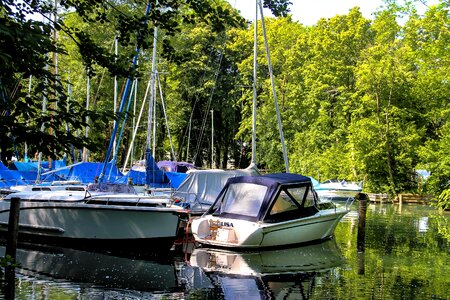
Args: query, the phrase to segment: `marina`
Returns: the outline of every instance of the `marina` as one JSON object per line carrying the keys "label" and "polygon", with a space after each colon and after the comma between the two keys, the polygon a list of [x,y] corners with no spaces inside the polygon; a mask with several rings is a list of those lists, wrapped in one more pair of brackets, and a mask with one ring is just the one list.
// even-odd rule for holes
{"label": "marina", "polygon": [[396,0],[372,10],[369,18],[358,5],[343,13],[333,6],[334,16],[323,16],[315,25],[306,25],[291,13],[298,5],[288,0],[253,0],[244,13],[229,1],[64,1],[24,0],[0,2],[0,171],[0,299],[124,299],[450,299],[450,180],[449,163],[450,125],[448,66],[449,17],[448,0],[401,2]]}
{"label": "marina", "polygon": [[[18,247],[17,258],[21,265],[15,269],[15,294],[17,299],[33,299],[39,295],[45,299],[60,297],[67,299],[192,299],[192,297],[220,299],[234,299],[238,296],[255,299],[268,299],[278,297],[289,299],[383,298],[400,298],[419,293],[422,298],[447,299],[450,295],[447,288],[450,283],[446,274],[450,271],[449,263],[448,243],[439,233],[443,221],[450,222],[450,214],[440,215],[428,206],[407,204],[401,207],[390,204],[368,204],[365,231],[365,246],[362,252],[358,250],[358,205],[354,204],[349,213],[339,223],[332,239],[323,242],[263,251],[259,250],[239,252],[200,246],[191,239],[181,239],[167,254],[154,257],[117,255],[64,248]],[[429,264],[430,259],[434,261],[433,268]]]}

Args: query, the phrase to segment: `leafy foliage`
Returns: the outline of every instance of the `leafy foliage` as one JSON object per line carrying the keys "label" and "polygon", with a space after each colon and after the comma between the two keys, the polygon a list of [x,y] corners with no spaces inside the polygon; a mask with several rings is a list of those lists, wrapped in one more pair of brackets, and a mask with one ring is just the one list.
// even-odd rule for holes
{"label": "leafy foliage", "polygon": [[[114,114],[114,75],[118,78],[118,91],[127,78],[136,79],[138,87],[128,119],[138,114],[151,72],[154,27],[158,26],[157,67],[168,120],[165,124],[161,99],[157,99],[156,159],[194,160],[198,166],[245,167],[250,163],[253,69],[253,27],[239,16],[226,1],[193,1],[171,0],[152,1],[148,16],[144,15],[145,5],[140,1],[65,0],[60,3],[59,19],[55,22],[27,20],[26,15],[33,12],[49,13],[53,10],[45,1],[26,1],[21,5],[11,1],[2,2],[0,17],[0,62],[3,72],[0,76],[1,142],[2,156],[27,142],[31,148],[55,157],[73,147],[90,146],[92,159],[101,160],[112,129],[113,121],[126,116]],[[423,16],[419,15],[411,1],[401,5],[393,1],[386,1],[386,8],[378,11],[372,21],[364,18],[357,7],[346,14],[320,20],[315,26],[304,26],[290,18],[287,0],[265,0],[264,6],[269,7],[277,18],[266,18],[265,22],[281,116],[291,170],[323,180],[331,178],[363,181],[366,192],[388,192],[393,195],[403,192],[439,194],[446,189],[450,178],[448,155],[449,83],[449,14],[446,0],[429,7]],[[257,63],[257,161],[262,169],[273,172],[285,170],[280,144],[265,47],[260,22],[258,26]],[[147,142],[144,131],[135,138],[135,159],[142,158],[142,150]],[[119,151],[119,161],[123,161],[131,140],[130,130],[126,130]],[[214,163],[211,159],[211,110],[214,110]],[[141,49],[138,68],[129,68],[137,46]],[[427,169],[431,174],[424,185],[417,174],[416,169]],[[58,51],[58,77],[52,73],[53,51]],[[92,87],[90,108],[86,104],[86,85],[88,78]],[[89,139],[80,137],[87,126],[91,128]],[[116,37],[119,45],[118,55],[114,55],[113,44]],[[54,28],[59,30],[56,46],[52,35]],[[43,113],[42,102],[44,96],[47,101],[47,112]],[[31,74],[32,90],[26,89]],[[143,119],[147,119],[148,109],[144,109]],[[172,137],[170,142],[166,133],[170,129]],[[399,24],[399,16],[403,17],[404,23]],[[442,197],[444,207],[449,202]]]}

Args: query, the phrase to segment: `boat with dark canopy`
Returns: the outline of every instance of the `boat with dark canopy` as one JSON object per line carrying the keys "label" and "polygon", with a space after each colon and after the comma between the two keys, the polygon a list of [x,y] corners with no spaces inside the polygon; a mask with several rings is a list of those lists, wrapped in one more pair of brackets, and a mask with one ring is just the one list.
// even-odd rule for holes
{"label": "boat with dark canopy", "polygon": [[278,173],[256,176],[241,176],[228,179],[227,183],[209,210],[200,217],[192,221],[192,232],[196,241],[202,244],[232,248],[256,248],[273,247],[297,244],[323,240],[332,236],[337,225],[341,218],[349,211],[348,207],[337,207],[332,203],[320,203],[310,178],[302,175],[289,173]]}

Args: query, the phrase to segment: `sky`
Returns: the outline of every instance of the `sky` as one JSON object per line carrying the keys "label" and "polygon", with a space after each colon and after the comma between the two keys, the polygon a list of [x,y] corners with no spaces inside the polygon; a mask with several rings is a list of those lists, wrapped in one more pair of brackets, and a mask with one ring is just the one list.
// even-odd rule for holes
{"label": "sky", "polygon": [[[339,15],[346,15],[354,6],[359,6],[363,16],[369,19],[373,19],[373,13],[377,11],[379,7],[383,4],[383,0],[291,0],[292,4],[290,8],[293,19],[307,26],[316,24],[320,18],[330,18]],[[231,5],[240,11],[243,17],[249,20],[255,20],[255,0],[227,0]],[[417,6],[418,12],[423,11],[427,8],[423,4],[419,3]],[[439,0],[430,0],[426,1],[429,5],[437,3]],[[264,12],[264,16],[272,16],[266,9]]]}

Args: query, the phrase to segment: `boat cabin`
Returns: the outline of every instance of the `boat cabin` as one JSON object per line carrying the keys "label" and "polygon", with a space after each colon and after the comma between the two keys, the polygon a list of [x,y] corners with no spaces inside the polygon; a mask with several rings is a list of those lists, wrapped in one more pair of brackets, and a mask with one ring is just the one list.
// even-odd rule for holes
{"label": "boat cabin", "polygon": [[261,221],[267,223],[274,223],[311,216],[315,214],[320,210],[317,207],[317,196],[312,187],[311,179],[302,175],[286,173],[271,174],[256,176],[241,176],[228,179],[227,183],[219,195],[214,203],[206,213],[220,218],[239,219],[251,221]]}

